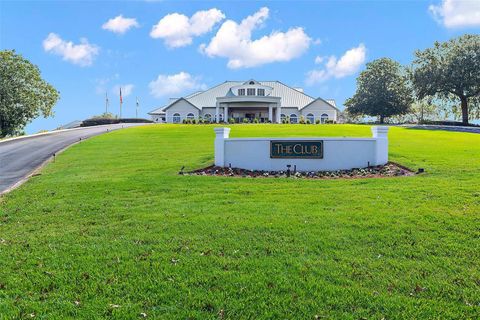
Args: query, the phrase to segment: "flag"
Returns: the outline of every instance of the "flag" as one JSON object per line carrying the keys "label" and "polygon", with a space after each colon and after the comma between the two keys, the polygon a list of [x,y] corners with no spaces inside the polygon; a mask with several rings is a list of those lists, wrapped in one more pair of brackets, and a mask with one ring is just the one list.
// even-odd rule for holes
{"label": "flag", "polygon": [[120,102],[122,105],[123,102],[122,95],[121,86],[119,90],[120,90]]}

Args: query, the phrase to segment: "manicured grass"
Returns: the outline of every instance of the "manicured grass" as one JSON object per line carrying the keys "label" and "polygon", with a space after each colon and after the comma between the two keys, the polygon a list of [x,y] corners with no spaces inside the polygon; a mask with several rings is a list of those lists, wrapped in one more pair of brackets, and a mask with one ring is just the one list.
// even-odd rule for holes
{"label": "manicured grass", "polygon": [[[427,174],[413,177],[348,180],[306,180],[230,178],[176,175],[180,168],[193,169],[211,164],[213,160],[213,126],[155,125],[117,131],[90,139],[72,147],[25,185],[4,197],[0,206],[0,319],[25,318],[48,319],[141,318],[143,312],[151,319],[316,319],[476,319],[480,318],[480,135],[461,133],[392,128],[390,134],[390,159],[414,169],[425,167]],[[370,136],[370,127],[347,125],[232,125],[232,137],[261,136]]]}

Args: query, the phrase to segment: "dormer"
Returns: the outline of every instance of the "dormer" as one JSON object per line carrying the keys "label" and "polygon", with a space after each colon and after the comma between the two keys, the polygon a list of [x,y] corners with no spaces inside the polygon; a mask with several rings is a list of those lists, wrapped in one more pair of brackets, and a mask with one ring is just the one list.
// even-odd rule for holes
{"label": "dormer", "polygon": [[232,94],[236,96],[268,96],[270,95],[273,88],[268,86],[263,85],[257,81],[256,81],[252,79],[250,80],[245,82],[241,85],[232,87],[231,90]]}

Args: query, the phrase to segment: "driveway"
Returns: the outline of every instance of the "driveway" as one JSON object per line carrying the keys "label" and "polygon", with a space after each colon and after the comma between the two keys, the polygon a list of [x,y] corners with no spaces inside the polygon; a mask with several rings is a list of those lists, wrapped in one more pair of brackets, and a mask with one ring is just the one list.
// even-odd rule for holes
{"label": "driveway", "polygon": [[20,184],[39,167],[56,153],[70,145],[83,139],[104,133],[108,131],[146,124],[133,123],[131,124],[118,124],[81,128],[66,130],[45,134],[37,135],[0,142],[0,194],[7,192]]}
{"label": "driveway", "polygon": [[456,126],[436,125],[402,125],[405,127],[411,129],[433,130],[440,130],[447,131],[462,132],[475,133],[480,134],[480,127],[466,126]]}

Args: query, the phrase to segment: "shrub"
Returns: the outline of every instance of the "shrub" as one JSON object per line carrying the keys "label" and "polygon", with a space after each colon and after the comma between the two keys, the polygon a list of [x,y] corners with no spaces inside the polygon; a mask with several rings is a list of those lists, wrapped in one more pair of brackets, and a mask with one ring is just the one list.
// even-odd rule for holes
{"label": "shrub", "polygon": [[117,119],[110,119],[100,118],[96,118],[94,119],[88,119],[83,121],[81,125],[83,127],[93,126],[110,124],[114,124],[119,123],[119,120]]}
{"label": "shrub", "polygon": [[230,117],[228,121],[230,124],[234,124],[235,123],[235,119],[231,117],[231,119]]}
{"label": "shrub", "polygon": [[204,122],[205,121],[201,118],[198,119],[198,124],[203,124]]}
{"label": "shrub", "polygon": [[183,124],[187,124],[187,119],[183,119],[182,122]]}
{"label": "shrub", "polygon": [[290,118],[288,115],[286,118],[286,124],[290,124]]}
{"label": "shrub", "polygon": [[315,122],[315,124],[320,124],[321,123],[320,119],[316,119]]}
{"label": "shrub", "polygon": [[243,123],[250,123],[250,122],[248,118],[244,118],[243,121]]}
{"label": "shrub", "polygon": [[286,124],[287,122],[287,120],[285,119],[283,119],[281,120],[282,124]]}
{"label": "shrub", "polygon": [[190,120],[192,121],[192,124],[197,124],[197,120],[195,119]]}
{"label": "shrub", "polygon": [[336,122],[333,120],[326,120],[325,123],[328,124],[333,124]]}
{"label": "shrub", "polygon": [[259,123],[259,119],[258,118],[254,118],[253,123]]}
{"label": "shrub", "polygon": [[116,119],[117,117],[117,116],[113,114],[108,112],[104,112],[103,114],[99,115],[92,116],[91,119]]}
{"label": "shrub", "polygon": [[306,124],[311,124],[311,122],[308,118],[306,121]]}
{"label": "shrub", "polygon": [[305,118],[303,115],[301,116],[300,117],[299,123],[301,124],[305,124],[306,122],[305,123]]}

